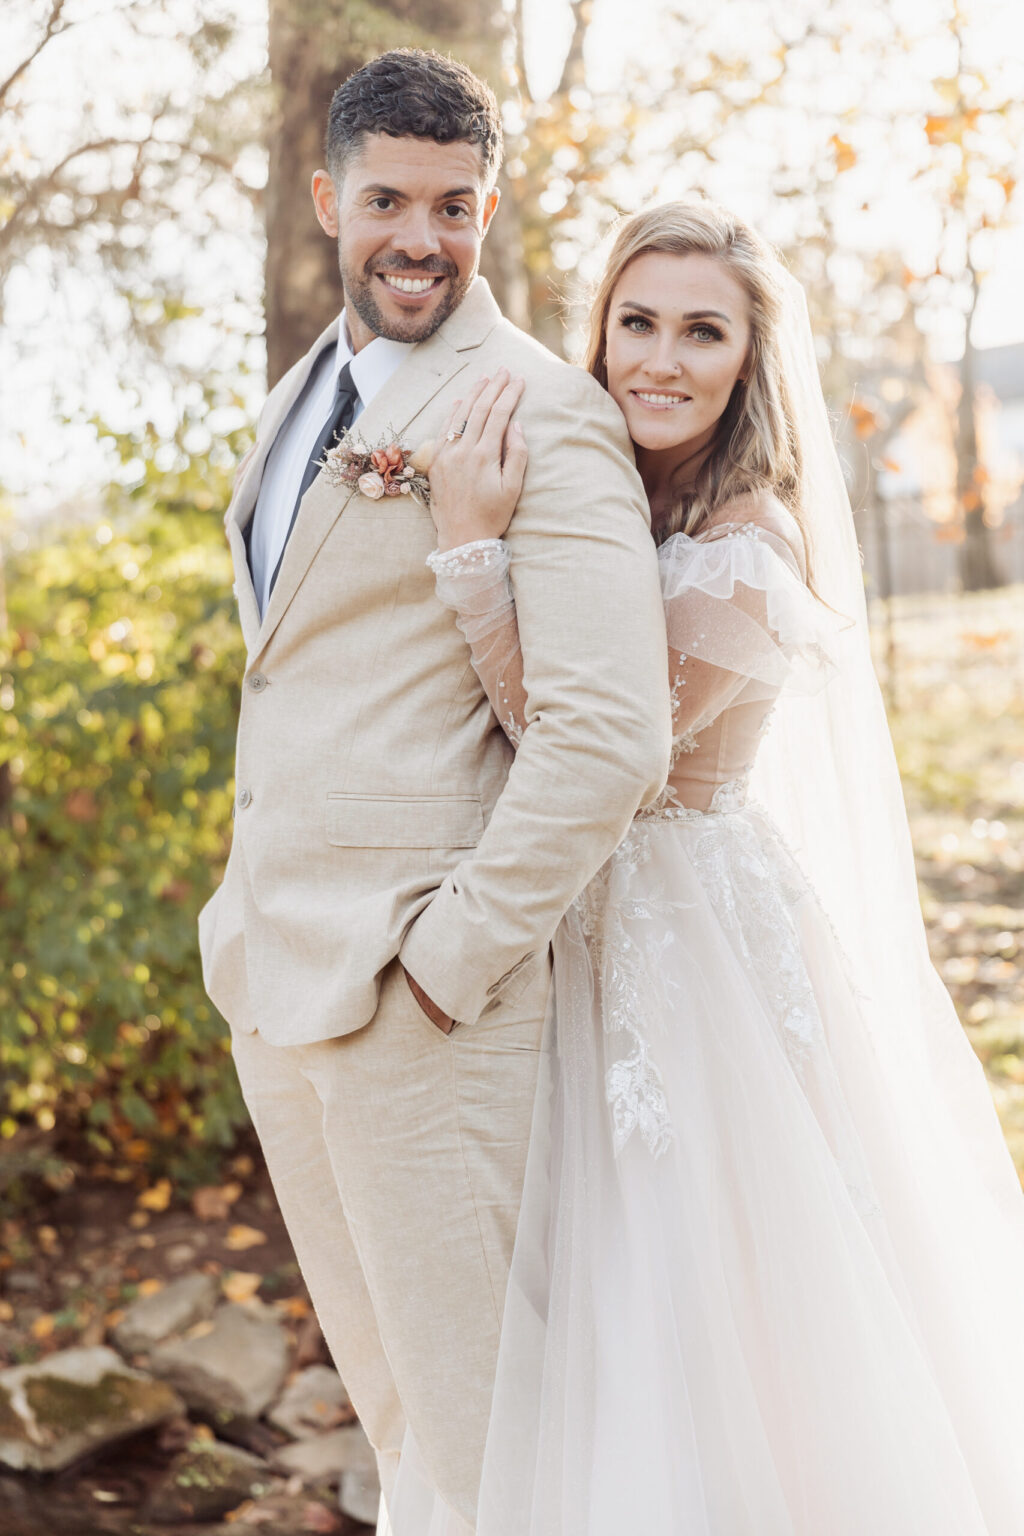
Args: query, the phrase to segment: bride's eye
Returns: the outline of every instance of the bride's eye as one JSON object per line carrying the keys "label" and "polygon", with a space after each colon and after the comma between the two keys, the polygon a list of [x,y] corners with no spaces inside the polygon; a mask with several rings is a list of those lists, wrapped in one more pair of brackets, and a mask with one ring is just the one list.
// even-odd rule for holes
{"label": "bride's eye", "polygon": [[636,334],[645,334],[651,330],[651,322],[645,317],[638,314],[628,314],[620,316],[620,325]]}
{"label": "bride's eye", "polygon": [[715,341],[719,341],[723,339],[723,333],[715,326],[705,323],[701,323],[694,327],[692,334],[700,341],[704,342]]}

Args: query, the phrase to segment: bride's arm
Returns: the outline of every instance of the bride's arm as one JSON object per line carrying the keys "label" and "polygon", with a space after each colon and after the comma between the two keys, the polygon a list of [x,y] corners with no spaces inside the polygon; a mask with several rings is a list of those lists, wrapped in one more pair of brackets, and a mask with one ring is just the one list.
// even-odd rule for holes
{"label": "bride's arm", "polygon": [[454,610],[457,624],[469,644],[471,662],[500,724],[514,746],[520,743],[526,722],[526,693],[523,681],[523,663],[515,604],[509,579],[509,558],[506,545],[501,538],[486,538],[430,555],[428,562],[435,574],[437,595],[444,605]]}
{"label": "bride's arm", "polygon": [[518,623],[509,576],[509,556],[503,539],[521,489],[527,461],[525,439],[511,418],[522,392],[522,380],[511,380],[503,369],[492,383],[483,379],[466,401],[456,403],[447,431],[457,431],[464,421],[473,422],[474,407],[487,408],[485,423],[477,435],[474,422],[464,438],[442,439],[430,467],[431,511],[438,533],[438,548],[428,562],[435,575],[439,600],[452,610],[469,646],[472,663],[497,718],[513,744],[519,745],[526,722],[526,699]]}

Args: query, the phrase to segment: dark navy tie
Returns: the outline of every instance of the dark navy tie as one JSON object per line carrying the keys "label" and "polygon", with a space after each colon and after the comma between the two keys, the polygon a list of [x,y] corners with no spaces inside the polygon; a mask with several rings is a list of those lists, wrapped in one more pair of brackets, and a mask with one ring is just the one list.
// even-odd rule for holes
{"label": "dark navy tie", "polygon": [[303,497],[319,473],[324,452],[335,444],[335,438],[351,426],[360,397],[352,376],[351,363],[347,363],[338,373],[331,412],[320,433],[307,461],[292,512],[287,536],[271,580],[268,595],[273,591]]}

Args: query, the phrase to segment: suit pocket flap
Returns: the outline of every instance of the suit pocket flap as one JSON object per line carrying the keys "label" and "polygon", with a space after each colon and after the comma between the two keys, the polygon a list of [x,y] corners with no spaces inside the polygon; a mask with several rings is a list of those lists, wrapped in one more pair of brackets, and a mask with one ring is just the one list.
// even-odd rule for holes
{"label": "suit pocket flap", "polygon": [[454,848],[475,846],[483,833],[483,814],[479,799],[472,796],[371,797],[345,793],[330,793],[327,798],[326,829],[328,843],[335,846],[373,848]]}

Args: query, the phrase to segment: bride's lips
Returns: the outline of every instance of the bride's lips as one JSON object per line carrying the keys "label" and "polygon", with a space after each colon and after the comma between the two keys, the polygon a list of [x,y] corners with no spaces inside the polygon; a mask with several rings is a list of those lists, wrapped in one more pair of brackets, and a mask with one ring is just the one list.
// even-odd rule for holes
{"label": "bride's lips", "polygon": [[646,409],[654,411],[668,411],[690,402],[692,397],[674,392],[650,390],[640,391],[634,389],[629,391],[631,398]]}
{"label": "bride's lips", "polygon": [[446,274],[424,273],[407,273],[379,272],[375,274],[390,297],[409,307],[418,307],[432,298],[447,280]]}

